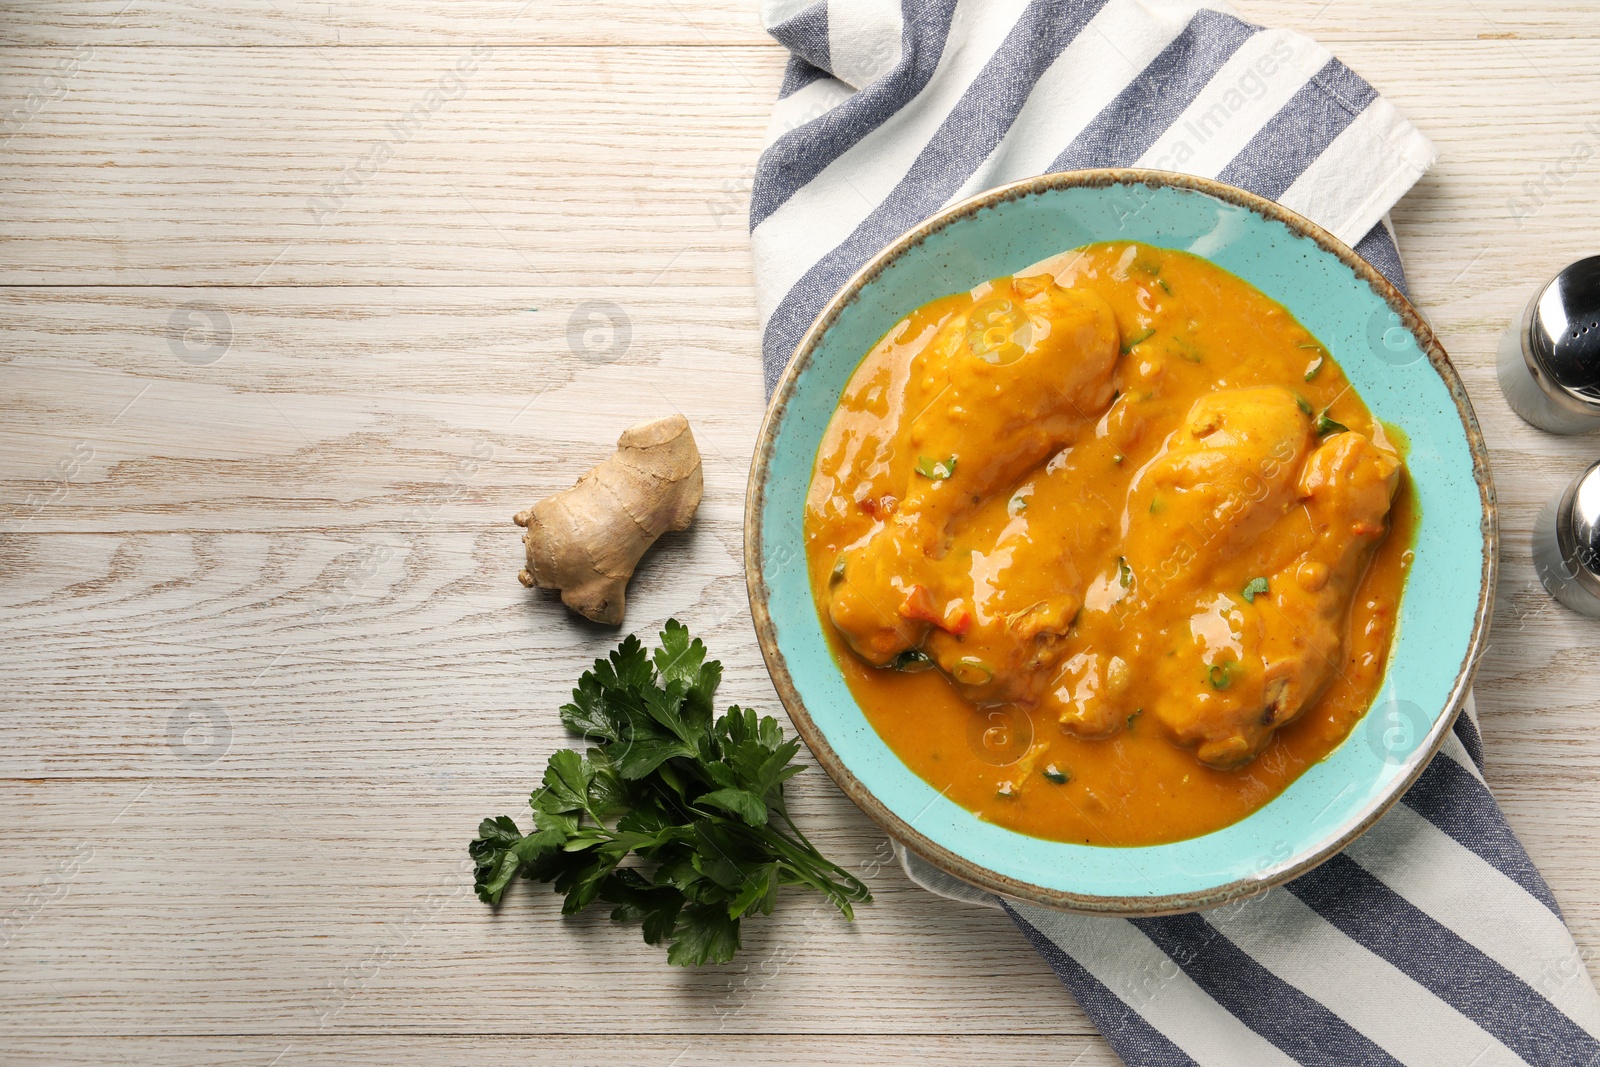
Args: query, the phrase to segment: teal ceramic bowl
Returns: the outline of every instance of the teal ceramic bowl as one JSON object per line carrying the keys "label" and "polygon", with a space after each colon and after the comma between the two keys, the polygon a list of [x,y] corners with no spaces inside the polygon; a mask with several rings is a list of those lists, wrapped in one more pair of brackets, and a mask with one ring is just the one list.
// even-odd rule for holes
{"label": "teal ceramic bowl", "polygon": [[[1465,698],[1491,613],[1498,545],[1495,506],[1485,447],[1461,382],[1432,332],[1405,298],[1355,253],[1309,221],[1242,190],[1164,171],[1099,170],[1049,175],[997,189],[945,210],[885,249],[836,295],[810,330],[775,392],[755,453],[746,511],[746,570],[755,624],[769,671],[796,727],[823,767],[864,811],[911,851],[958,878],[1003,895],[1067,910],[1126,915],[1160,914],[1214,906],[1295,877],[1343,849],[1396,802],[1435,754]],[[1086,243],[1127,238],[1195,253],[1241,277],[1283,304],[1329,347],[1377,418],[1401,428],[1411,442],[1408,467],[1422,506],[1415,551],[1386,677],[1373,706],[1345,742],[1262,809],[1232,826],[1197,838],[1160,846],[1111,848],[1043,840],[990,824],[949,800],[910,770],[880,738],[855,702],[831,654],[808,586],[802,513],[819,442],[846,384],[864,354],[905,314],[924,303]]]}

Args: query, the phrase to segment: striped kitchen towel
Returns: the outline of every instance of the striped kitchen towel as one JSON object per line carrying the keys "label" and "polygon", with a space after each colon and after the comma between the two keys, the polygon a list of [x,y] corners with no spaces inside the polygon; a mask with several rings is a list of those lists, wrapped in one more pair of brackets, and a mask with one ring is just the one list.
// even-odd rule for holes
{"label": "striped kitchen towel", "polygon": [[[1353,246],[1403,289],[1404,278],[1385,214],[1435,160],[1431,144],[1363,80],[1305,36],[1249,25],[1218,3],[1154,0],[762,0],[765,25],[792,53],[751,193],[751,232],[768,390],[826,301],[875,251],[943,206],[997,185],[1045,172],[1096,166],[1143,166],[1217,178],[1285,203]],[[1470,702],[1444,748],[1400,804],[1344,853],[1285,887],[1209,912],[1140,920],[1077,916],[992,897],[902,853],[910,877],[942,895],[1005,909],[1129,1065],[1406,1065],[1410,1067],[1600,1066],[1600,1000],[1556,904],[1483,782],[1480,738]]]}

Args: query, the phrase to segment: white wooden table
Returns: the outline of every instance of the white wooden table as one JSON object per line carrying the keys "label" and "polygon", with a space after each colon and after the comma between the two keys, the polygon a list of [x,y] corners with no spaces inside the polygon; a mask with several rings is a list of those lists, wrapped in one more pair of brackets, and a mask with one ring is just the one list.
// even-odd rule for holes
{"label": "white wooden table", "polygon": [[[815,770],[794,783],[794,808],[825,851],[866,873],[877,899],[851,927],[793,893],[772,919],[750,921],[738,963],[686,973],[600,914],[563,922],[552,894],[524,884],[497,915],[473,898],[463,848],[484,814],[519,814],[548,752],[566,741],[555,714],[578,672],[616,639],[520,586],[515,510],[573,480],[631,422],[679,410],[692,420],[706,460],[706,498],[693,531],[663,541],[633,586],[628,627],[648,633],[673,614],[689,622],[728,667],[722,697],[779,711],[751,633],[740,566],[742,490],[763,402],[744,216],[752,167],[784,64],[747,0],[384,0],[331,4],[289,0],[18,0],[0,15],[0,330],[0,1063],[298,1064],[1115,1064],[1115,1057],[1005,918],[922,894],[883,860],[881,835]],[[1443,160],[1394,215],[1416,293],[1463,372],[1493,452],[1506,536],[1495,628],[1478,687],[1490,780],[1589,953],[1600,949],[1600,629],[1548,601],[1527,558],[1537,507],[1600,450],[1600,440],[1545,437],[1509,414],[1492,377],[1495,341],[1538,279],[1600,244],[1592,206],[1600,196],[1600,5],[1532,0],[1240,0],[1247,17],[1316,34],[1436,139]]]}

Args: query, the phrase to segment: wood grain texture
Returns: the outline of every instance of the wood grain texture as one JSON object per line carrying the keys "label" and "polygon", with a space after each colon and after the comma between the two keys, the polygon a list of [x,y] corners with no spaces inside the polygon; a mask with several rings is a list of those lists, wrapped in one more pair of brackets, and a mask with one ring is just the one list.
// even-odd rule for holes
{"label": "wood grain texture", "polygon": [[662,949],[644,945],[636,928],[611,923],[600,911],[565,920],[545,887],[523,884],[493,913],[473,896],[463,842],[482,813],[516,806],[502,776],[429,774],[380,778],[163,780],[120,786],[115,804],[84,803],[101,789],[51,783],[20,797],[31,826],[8,844],[0,884],[11,897],[63,856],[75,859],[62,891],[11,932],[3,1026],[15,1036],[67,1036],[87,1027],[148,1035],[389,1033],[584,1034],[625,1014],[624,1034],[962,1034],[974,1017],[991,1033],[1092,1033],[1053,976],[1002,914],[931,897],[905,881],[876,834],[864,834],[830,798],[831,815],[806,802],[803,816],[823,834],[818,843],[867,880],[878,898],[856,925],[794,892],[771,918],[744,924],[744,952],[733,964],[688,971],[665,967]]}
{"label": "wood grain texture", "polygon": [[267,4],[244,0],[218,0],[201,8],[172,0],[94,0],[57,3],[46,0],[22,0],[0,13],[0,34],[6,42],[27,45],[126,44],[162,47],[180,43],[237,47],[285,45],[328,48],[392,45],[435,45],[441,40],[526,45],[569,44],[600,46],[639,44],[702,47],[735,44],[770,46],[754,0],[644,0],[603,6],[578,0],[410,0],[329,5],[311,0],[275,0]]}
{"label": "wood grain texture", "polygon": [[[581,667],[615,640],[514,581],[522,550],[509,516],[602,458],[623,426],[676,410],[690,417],[706,460],[706,500],[693,530],[662,539],[630,590],[630,630],[684,617],[728,666],[723,697],[778,711],[750,631],[740,566],[742,493],[763,403],[744,211],[750,177],[783,64],[747,0],[651,0],[624,6],[418,1],[361,4],[37,0],[0,11],[0,629],[0,1042],[6,1063],[972,1063],[1115,1063],[1072,1000],[1002,916],[927,896],[884,861],[881,835],[815,769],[794,781],[794,806],[823,847],[867,877],[879,899],[849,926],[792,894],[772,919],[750,923],[739,963],[687,975],[603,917],[562,920],[549,893],[523,886],[497,916],[471,898],[461,861],[476,818],[518,810],[545,756],[566,740],[553,714]],[[1489,441],[1503,510],[1503,581],[1477,689],[1493,785],[1589,955],[1600,950],[1600,655],[1593,626],[1553,604],[1534,579],[1527,542],[1537,508],[1595,455],[1596,441],[1541,435],[1507,411],[1492,376],[1498,336],[1540,279],[1592,247],[1600,140],[1588,102],[1600,97],[1600,8],[1585,4],[1255,0],[1243,15],[1318,35],[1436,139],[1442,161],[1394,214],[1415,295],[1460,367]]]}
{"label": "wood grain texture", "polygon": [[[735,44],[770,44],[760,25],[757,0],[649,0],[603,7],[571,0],[428,0],[334,5],[304,0],[276,0],[268,5],[241,0],[218,0],[200,9],[170,0],[27,0],[9,5],[0,15],[2,40],[32,47],[86,43],[162,46],[180,43],[226,46],[302,45],[329,48],[356,46],[434,44],[441,38],[525,45],[565,44],[606,45],[645,43],[693,47]],[[1301,30],[1325,40],[1434,41],[1549,38],[1564,39],[1600,36],[1600,12],[1580,0],[1414,0],[1402,9],[1381,9],[1357,0],[1236,0],[1240,14],[1260,24]]]}
{"label": "wood grain texture", "polygon": [[[1010,1034],[972,1033],[960,1035],[861,1038],[851,1035],[799,1040],[789,1034],[771,1038],[706,1034],[675,1038],[545,1035],[531,1038],[430,1035],[404,1038],[296,1036],[286,1040],[253,1035],[224,1041],[202,1038],[128,1040],[120,1045],[129,1062],[156,1062],[173,1067],[259,1067],[273,1063],[337,1067],[435,1067],[470,1064],[476,1067],[713,1067],[736,1063],[760,1067],[852,1067],[867,1063],[914,1063],[928,1067],[967,1067],[980,1061],[1010,1064],[1062,1064],[1071,1067],[1119,1067],[1121,1062],[1095,1038],[1075,1036],[1022,1036]],[[22,1039],[10,1047],[8,1063],[57,1067],[105,1064],[103,1043],[91,1041]]]}
{"label": "wood grain texture", "polygon": [[[743,203],[782,71],[774,49],[586,48],[519,49],[455,47],[345,49],[330,58],[317,49],[100,48],[7,142],[8,194],[0,204],[0,284],[397,285],[558,285],[606,288],[664,282],[750,286]],[[21,97],[74,57],[70,50],[49,49],[8,56],[0,97]]]}

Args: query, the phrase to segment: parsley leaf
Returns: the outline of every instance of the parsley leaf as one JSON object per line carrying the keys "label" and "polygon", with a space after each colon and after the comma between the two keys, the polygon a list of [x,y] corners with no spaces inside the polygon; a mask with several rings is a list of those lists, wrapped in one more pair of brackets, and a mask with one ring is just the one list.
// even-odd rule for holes
{"label": "parsley leaf", "polygon": [[780,885],[806,886],[827,898],[846,918],[853,918],[853,903],[871,901],[863,882],[822,856],[793,823],[785,805],[784,784],[806,768],[794,762],[801,743],[786,739],[776,720],[736,706],[715,717],[713,698],[721,678],[721,663],[706,660],[705,646],[674,619],[661,632],[661,645],[649,654],[633,635],[583,675],[560,716],[565,725],[592,745],[584,754],[565,748],[550,756],[540,787],[529,798],[534,830],[525,836],[513,818],[485,818],[468,850],[474,862],[476,895],[495,906],[517,876],[548,883],[565,897],[561,911],[571,915],[597,903],[610,904],[612,920],[639,923],[647,944],[668,946],[668,962],[681,965],[728,962],[740,946],[740,921],[749,913],[771,914]]}

